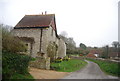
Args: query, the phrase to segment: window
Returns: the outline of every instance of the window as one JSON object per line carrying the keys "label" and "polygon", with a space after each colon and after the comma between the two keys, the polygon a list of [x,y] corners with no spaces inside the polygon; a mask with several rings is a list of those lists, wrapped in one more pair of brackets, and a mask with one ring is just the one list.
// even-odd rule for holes
{"label": "window", "polygon": [[24,44],[27,46],[28,46],[28,44]]}

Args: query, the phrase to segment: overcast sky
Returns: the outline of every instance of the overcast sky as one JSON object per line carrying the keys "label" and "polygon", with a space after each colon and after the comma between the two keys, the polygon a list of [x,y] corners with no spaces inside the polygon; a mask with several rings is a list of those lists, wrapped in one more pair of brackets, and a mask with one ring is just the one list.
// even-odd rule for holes
{"label": "overcast sky", "polygon": [[79,46],[80,43],[83,43],[88,46],[96,46],[100,47],[108,44],[110,45],[113,41],[117,41],[118,39],[118,1],[120,1],[120,0],[0,0],[0,22],[8,25],[15,26],[20,20],[24,15],[31,14],[41,14],[42,12],[47,11],[48,14],[55,14],[56,18],[56,22],[58,34],[59,34],[63,31],[65,31],[68,33],[68,37],[73,37],[75,41],[77,46]]}

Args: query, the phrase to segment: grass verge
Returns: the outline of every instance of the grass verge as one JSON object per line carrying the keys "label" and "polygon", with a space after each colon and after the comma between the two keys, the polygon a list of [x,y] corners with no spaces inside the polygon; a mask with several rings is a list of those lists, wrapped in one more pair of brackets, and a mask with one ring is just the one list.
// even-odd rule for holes
{"label": "grass verge", "polygon": [[88,63],[83,60],[75,59],[71,59],[68,61],[63,61],[60,63],[51,63],[51,68],[57,71],[64,72],[73,72],[79,70],[87,64]]}
{"label": "grass verge", "polygon": [[9,79],[5,78],[7,79],[3,79],[3,81],[35,81],[35,80],[31,74],[30,73],[22,74],[18,73],[14,73]]}
{"label": "grass verge", "polygon": [[20,74],[17,73],[13,74],[13,76],[9,79],[34,79],[29,73],[22,75],[24,74]]}
{"label": "grass verge", "polygon": [[115,76],[120,76],[119,64],[114,62],[106,61],[98,60],[92,59],[88,59],[86,60],[92,61],[98,64],[103,71],[108,74]]}

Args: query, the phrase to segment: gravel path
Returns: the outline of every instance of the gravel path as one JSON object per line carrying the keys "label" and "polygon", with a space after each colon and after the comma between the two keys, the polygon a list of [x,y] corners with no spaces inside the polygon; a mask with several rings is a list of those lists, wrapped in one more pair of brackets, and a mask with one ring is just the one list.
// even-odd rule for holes
{"label": "gravel path", "polygon": [[[68,75],[70,73],[66,72],[59,72],[51,70],[45,70],[34,68],[30,67],[32,68],[29,68],[29,73],[35,78],[33,79],[59,79],[64,77]],[[38,80],[38,81],[39,81],[40,80]],[[50,80],[48,80],[48,81],[49,81]]]}
{"label": "gravel path", "polygon": [[62,79],[118,79],[118,77],[114,77],[114,76],[107,75],[103,72],[102,72],[100,68],[97,64],[93,62],[87,61],[88,63],[84,68],[78,71],[74,72],[67,76]]}

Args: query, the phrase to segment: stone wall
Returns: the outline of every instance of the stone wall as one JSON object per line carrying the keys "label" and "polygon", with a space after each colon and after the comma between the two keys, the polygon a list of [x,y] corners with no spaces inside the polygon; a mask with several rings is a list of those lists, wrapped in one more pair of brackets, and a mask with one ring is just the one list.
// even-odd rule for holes
{"label": "stone wall", "polygon": [[48,35],[48,30],[49,28],[45,29],[43,29],[42,32],[42,37],[41,48],[41,52],[45,53],[46,54],[47,54],[46,47],[47,49],[49,38],[48,40],[47,33]]}
{"label": "stone wall", "polygon": [[[43,69],[50,69],[50,58],[48,57],[49,53],[48,55],[49,52],[47,52],[47,49],[50,43],[51,43],[58,46],[57,51],[56,48],[55,46],[52,47],[55,47],[55,49],[53,49],[54,53],[57,53],[55,54],[54,55],[55,60],[57,57],[65,57],[66,55],[66,46],[65,42],[61,39],[56,37],[56,34],[52,27],[50,26],[51,27],[42,29],[42,37],[41,48],[41,52],[45,54],[46,54],[45,58],[42,57],[37,55],[40,50],[40,43],[41,29],[39,28],[33,29],[31,28],[27,29],[29,28],[25,29],[14,29],[13,28],[12,33],[14,36],[23,37],[29,37],[27,38],[31,37],[34,38],[34,43],[32,43],[32,52],[31,56],[34,57],[36,57],[37,60],[32,62],[30,62],[30,66]],[[29,44],[26,40],[26,43],[28,43],[28,52],[30,52],[30,42]]]}
{"label": "stone wall", "polygon": [[65,42],[61,39],[59,41],[58,53],[58,57],[65,57],[66,55],[66,46]]}
{"label": "stone wall", "polygon": [[[33,50],[32,57],[36,57],[37,52],[39,52],[40,46],[40,41],[41,29],[13,29],[12,32],[14,36],[25,37],[33,37],[35,42],[33,45]],[[46,28],[42,29],[42,38],[41,49],[43,53],[47,54],[47,50],[46,50],[48,46],[49,42],[55,42],[56,38],[55,32],[52,27],[48,27],[50,28]]]}
{"label": "stone wall", "polygon": [[36,60],[35,61],[31,61],[29,64],[30,67],[33,67],[43,69],[50,69],[50,58],[49,57],[45,58],[41,57],[36,57]]}
{"label": "stone wall", "polygon": [[56,42],[56,37],[55,32],[51,26],[47,29],[45,30],[43,30],[42,44],[42,51],[46,54],[48,55],[47,52],[48,54],[47,50],[48,46],[50,43],[50,42],[54,43],[52,42]]}
{"label": "stone wall", "polygon": [[23,37],[33,37],[35,42],[31,45],[33,46],[32,49],[33,49],[32,52],[32,57],[36,57],[37,52],[39,52],[40,43],[40,39],[41,29],[14,29],[13,28],[12,33],[14,36]]}

